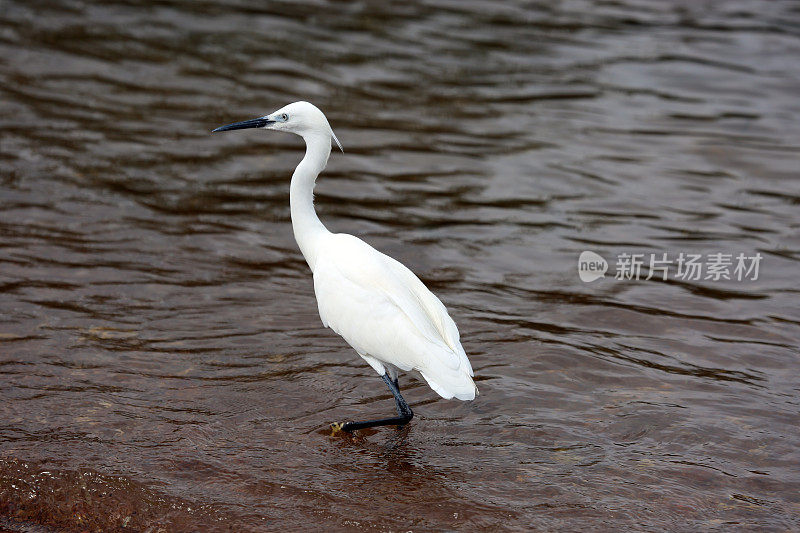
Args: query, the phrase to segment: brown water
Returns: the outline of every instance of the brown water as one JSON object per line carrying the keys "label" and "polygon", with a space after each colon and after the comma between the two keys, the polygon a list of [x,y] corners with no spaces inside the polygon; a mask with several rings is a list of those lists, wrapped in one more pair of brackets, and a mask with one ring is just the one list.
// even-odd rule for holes
{"label": "brown water", "polygon": [[[781,1],[378,2],[160,2],[6,1],[0,2],[0,373],[0,530],[261,531],[292,527],[340,530],[663,530],[800,529],[800,304],[800,5]],[[318,319],[309,271],[293,242],[288,209],[288,179],[303,150],[299,138],[258,131],[209,135],[214,126],[264,114],[299,98],[314,102],[326,112],[347,153],[334,153],[318,187],[318,212],[331,230],[353,233],[409,265],[449,307],[475,368],[481,395],[472,403],[442,400],[419,380],[400,378],[417,418],[403,431],[386,428],[332,438],[329,422],[390,415],[394,404],[379,377]],[[616,280],[614,266],[620,253],[762,254],[758,280]],[[577,275],[578,254],[594,250],[612,263],[607,278],[584,284]]]}

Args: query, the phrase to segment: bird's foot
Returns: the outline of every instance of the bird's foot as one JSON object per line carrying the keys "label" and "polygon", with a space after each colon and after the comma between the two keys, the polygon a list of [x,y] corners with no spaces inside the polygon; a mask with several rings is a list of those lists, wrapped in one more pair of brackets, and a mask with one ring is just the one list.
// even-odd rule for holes
{"label": "bird's foot", "polygon": [[341,432],[349,433],[353,431],[389,425],[395,425],[401,427],[407,424],[414,415],[410,411],[402,416],[383,419],[360,422],[350,422],[330,424],[333,431],[332,436]]}
{"label": "bird's foot", "polygon": [[341,422],[336,422],[338,423],[332,423],[330,426],[332,431],[330,436],[334,436],[343,431],[346,431],[344,427],[348,424],[347,423]]}

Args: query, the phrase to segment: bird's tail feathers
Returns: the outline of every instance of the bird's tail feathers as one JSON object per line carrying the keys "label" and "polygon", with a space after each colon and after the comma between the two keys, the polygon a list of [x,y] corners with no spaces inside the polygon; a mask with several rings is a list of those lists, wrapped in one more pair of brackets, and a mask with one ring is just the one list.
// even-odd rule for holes
{"label": "bird's tail feathers", "polygon": [[438,364],[434,363],[427,368],[418,370],[430,387],[438,394],[446,399],[456,398],[460,400],[473,400],[478,393],[478,390],[470,374],[469,369],[461,366],[457,369],[449,368],[442,364]]}

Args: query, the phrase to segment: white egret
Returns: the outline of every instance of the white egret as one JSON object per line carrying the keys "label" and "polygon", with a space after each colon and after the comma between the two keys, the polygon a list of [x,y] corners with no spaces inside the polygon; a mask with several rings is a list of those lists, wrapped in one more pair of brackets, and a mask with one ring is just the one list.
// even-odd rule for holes
{"label": "white egret", "polygon": [[331,233],[319,220],[313,205],[313,191],[317,177],[327,164],[333,140],[341,147],[324,114],[315,106],[306,102],[294,102],[266,116],[215,128],[214,132],[253,128],[290,132],[301,136],[306,142],[306,153],[292,175],[290,190],[290,212],[295,239],[312,272],[319,313],[323,324],[342,336],[383,379],[395,398],[398,416],[384,419],[333,424],[333,428],[347,431],[385,425],[404,425],[412,419],[413,412],[399,392],[398,370],[418,372],[435,392],[445,399],[473,400],[477,392],[471,365],[460,343],[458,330],[443,304],[407,267],[352,235]]}

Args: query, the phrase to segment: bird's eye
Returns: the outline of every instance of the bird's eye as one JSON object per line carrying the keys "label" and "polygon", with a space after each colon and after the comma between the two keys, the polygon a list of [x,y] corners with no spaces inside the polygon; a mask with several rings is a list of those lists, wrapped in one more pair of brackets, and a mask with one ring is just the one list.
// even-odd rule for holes
{"label": "bird's eye", "polygon": [[282,121],[288,121],[288,115],[284,113],[281,116]]}

